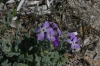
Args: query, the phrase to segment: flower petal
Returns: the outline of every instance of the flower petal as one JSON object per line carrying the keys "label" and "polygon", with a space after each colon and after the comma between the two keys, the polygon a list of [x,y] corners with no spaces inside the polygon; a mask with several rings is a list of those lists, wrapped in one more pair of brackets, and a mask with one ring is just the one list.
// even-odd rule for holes
{"label": "flower petal", "polygon": [[53,35],[47,34],[46,35],[47,39],[51,41],[55,41],[56,39]]}
{"label": "flower petal", "polygon": [[71,39],[67,39],[67,41],[69,44],[73,44],[72,43]]}
{"label": "flower petal", "polygon": [[54,28],[58,28],[57,24],[54,22],[52,22]]}
{"label": "flower petal", "polygon": [[72,50],[75,49],[80,48],[80,45],[78,44],[72,44],[71,46]]}
{"label": "flower petal", "polygon": [[61,35],[61,33],[60,29],[57,29],[58,33],[58,35]]}
{"label": "flower petal", "polygon": [[37,33],[41,31],[41,27],[38,27],[35,32]]}
{"label": "flower petal", "polygon": [[70,36],[71,40],[75,37],[74,33],[69,33],[68,31],[68,36]]}
{"label": "flower petal", "polygon": [[51,41],[55,41],[57,39],[53,36],[49,39],[51,39]]}
{"label": "flower petal", "polygon": [[55,33],[53,29],[51,28],[49,28],[45,31],[50,34],[54,34]]}
{"label": "flower petal", "polygon": [[71,47],[72,50],[75,49],[75,44],[72,44]]}
{"label": "flower petal", "polygon": [[48,21],[45,21],[43,25],[43,29],[44,28],[50,27],[48,26],[50,25]]}
{"label": "flower petal", "polygon": [[80,48],[80,45],[79,44],[75,44],[75,48]]}
{"label": "flower petal", "polygon": [[78,38],[76,37],[74,37],[73,42],[77,42],[78,40]]}
{"label": "flower petal", "polygon": [[38,36],[38,40],[42,41],[43,39],[44,41],[44,33],[39,33]]}
{"label": "flower petal", "polygon": [[53,44],[55,48],[58,46],[58,40],[56,39],[53,43],[55,44]]}

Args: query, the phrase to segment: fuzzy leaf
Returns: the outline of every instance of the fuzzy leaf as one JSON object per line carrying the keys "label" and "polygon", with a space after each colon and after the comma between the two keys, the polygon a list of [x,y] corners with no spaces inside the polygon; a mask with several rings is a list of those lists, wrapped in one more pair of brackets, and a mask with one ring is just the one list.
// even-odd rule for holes
{"label": "fuzzy leaf", "polygon": [[34,60],[33,59],[33,56],[32,55],[28,55],[26,59],[30,61]]}
{"label": "fuzzy leaf", "polygon": [[17,66],[29,66],[27,65],[22,63],[18,63]]}

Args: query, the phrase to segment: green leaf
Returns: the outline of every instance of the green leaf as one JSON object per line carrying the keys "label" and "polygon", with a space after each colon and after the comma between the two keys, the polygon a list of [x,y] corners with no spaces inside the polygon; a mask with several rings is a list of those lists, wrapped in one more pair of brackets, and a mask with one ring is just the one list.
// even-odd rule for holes
{"label": "green leaf", "polygon": [[24,54],[21,54],[18,58],[18,60],[23,60],[24,58]]}
{"label": "green leaf", "polygon": [[28,55],[26,59],[29,61],[33,61],[33,56],[32,55]]}
{"label": "green leaf", "polygon": [[55,53],[55,58],[57,59],[61,58],[60,57],[57,51]]}
{"label": "green leaf", "polygon": [[29,37],[31,36],[27,33],[25,33],[24,36],[28,38]]}
{"label": "green leaf", "polygon": [[35,58],[36,56],[35,61],[37,62],[36,66],[41,66],[40,63],[41,57],[38,57],[36,53]]}
{"label": "green leaf", "polygon": [[33,46],[30,46],[29,49],[30,52],[33,48]]}
{"label": "green leaf", "polygon": [[13,66],[17,66],[17,62],[15,62],[14,61]]}
{"label": "green leaf", "polygon": [[2,57],[4,56],[0,56],[0,59],[4,58]]}
{"label": "green leaf", "polygon": [[17,10],[15,9],[12,11],[12,15],[15,16],[17,12]]}
{"label": "green leaf", "polygon": [[5,60],[2,64],[1,62],[1,66],[11,66],[11,63],[8,63],[8,60]]}
{"label": "green leaf", "polygon": [[17,66],[29,66],[27,65],[22,63],[18,63]]}
{"label": "green leaf", "polygon": [[9,57],[16,56],[17,56],[21,53],[16,53],[10,52],[12,53],[8,53],[7,56]]}
{"label": "green leaf", "polygon": [[7,38],[2,40],[2,47],[1,47],[3,52],[6,53],[10,52],[12,47],[12,45],[10,40],[7,36]]}

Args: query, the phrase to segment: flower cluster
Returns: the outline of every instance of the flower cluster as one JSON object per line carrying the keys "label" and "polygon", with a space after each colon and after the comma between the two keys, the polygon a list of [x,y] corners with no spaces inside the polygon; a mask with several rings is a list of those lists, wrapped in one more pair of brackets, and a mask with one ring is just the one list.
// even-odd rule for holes
{"label": "flower cluster", "polygon": [[[46,40],[47,39],[52,42],[53,42],[55,48],[56,47],[58,46],[58,38],[61,34],[61,32],[59,28],[56,24],[55,22],[50,23],[47,21],[45,21],[43,25],[38,27],[36,30],[36,32],[38,35],[37,36],[38,40],[43,41],[46,36]],[[56,29],[56,30],[55,31],[55,29]]]}
{"label": "flower cluster", "polygon": [[71,49],[73,50],[81,47],[80,46],[78,43],[78,39],[76,35],[72,32],[73,33],[68,33],[68,36],[71,38],[67,39],[67,41],[70,45],[71,43]]}

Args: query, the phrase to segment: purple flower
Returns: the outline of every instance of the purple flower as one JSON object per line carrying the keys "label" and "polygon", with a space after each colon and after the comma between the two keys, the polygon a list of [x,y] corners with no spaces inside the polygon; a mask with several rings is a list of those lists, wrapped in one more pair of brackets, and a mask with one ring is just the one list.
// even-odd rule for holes
{"label": "purple flower", "polygon": [[57,37],[59,36],[56,36],[54,30],[52,28],[48,28],[46,36],[48,40],[53,42],[53,46],[56,48],[58,45],[58,41]]}
{"label": "purple flower", "polygon": [[77,37],[72,35],[73,38],[67,39],[67,41],[70,45],[71,43],[71,48],[74,49],[80,48],[80,45],[77,43],[78,41]]}
{"label": "purple flower", "polygon": [[55,22],[52,22],[52,27],[53,29],[56,28],[59,36],[60,34],[61,36],[61,32],[59,28]]}
{"label": "purple flower", "polygon": [[54,42],[53,40],[53,44],[55,48],[58,46],[58,40],[57,38]]}
{"label": "purple flower", "polygon": [[68,36],[70,36],[71,41],[75,36],[75,34],[73,32],[71,33],[68,32]]}
{"label": "purple flower", "polygon": [[[48,21],[45,21],[43,25],[38,27],[36,31],[36,32],[38,35],[37,36],[38,40],[42,41],[43,40],[44,40],[45,35],[46,37],[49,41],[53,42],[54,47],[56,48],[58,45],[58,38],[60,34],[61,36],[61,31],[60,30],[56,24],[56,23],[53,22],[51,26],[50,25]],[[57,30],[57,34],[56,34],[54,29],[56,28]]]}
{"label": "purple flower", "polygon": [[38,40],[42,40],[40,41],[44,40],[44,33],[47,32],[47,29],[49,26],[50,25],[48,21],[45,21],[43,25],[37,28],[36,33],[40,33],[38,35]]}
{"label": "purple flower", "polygon": [[54,28],[58,28],[57,24],[54,22],[52,22],[52,27]]}
{"label": "purple flower", "polygon": [[56,40],[55,35],[55,33],[53,29],[52,28],[48,28],[46,36],[48,40],[53,41],[55,41]]}

